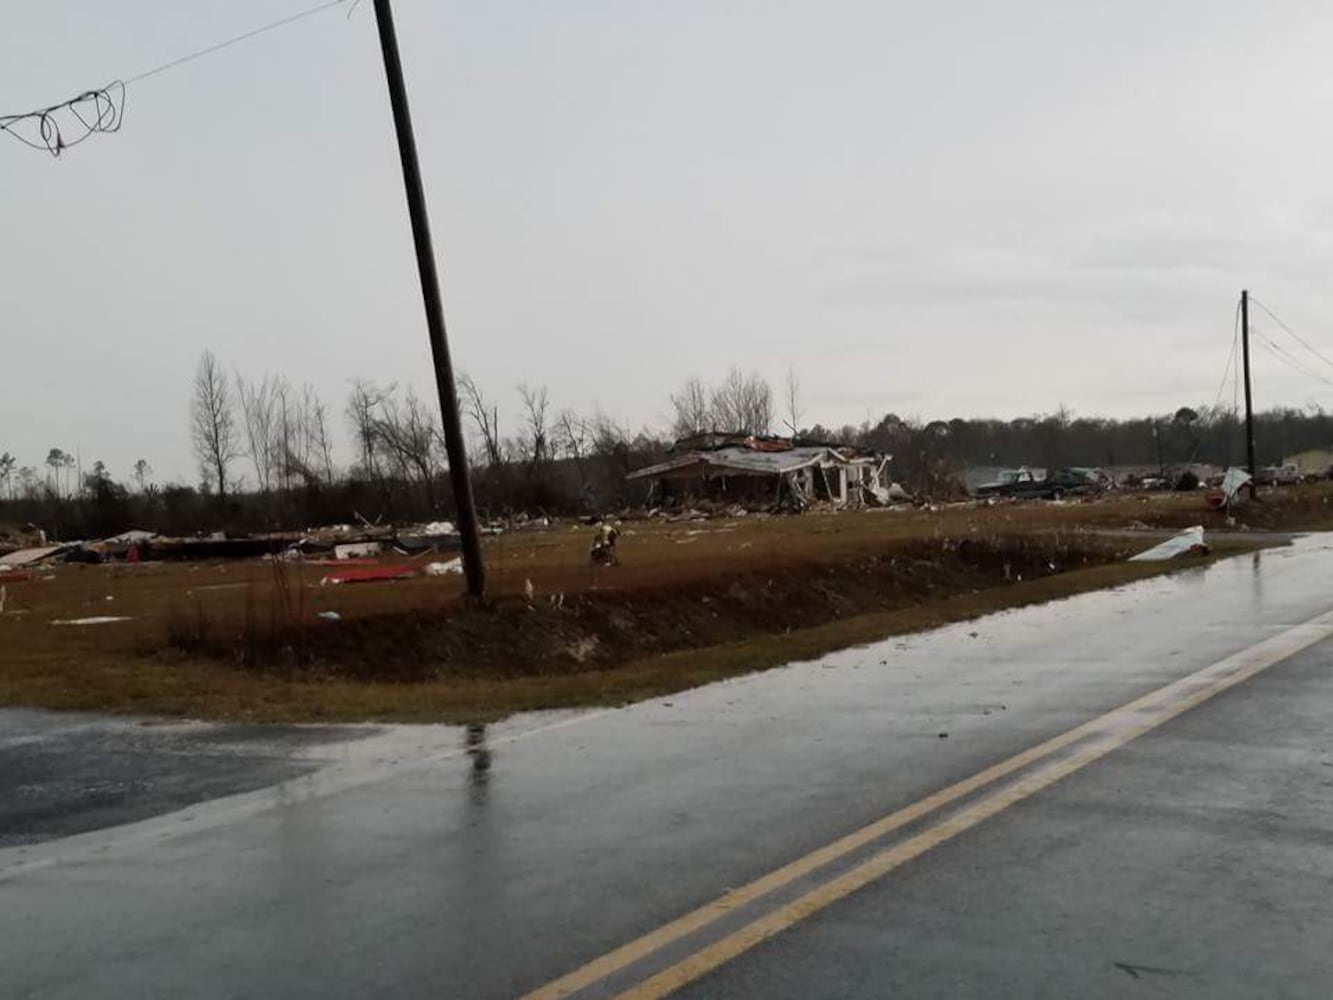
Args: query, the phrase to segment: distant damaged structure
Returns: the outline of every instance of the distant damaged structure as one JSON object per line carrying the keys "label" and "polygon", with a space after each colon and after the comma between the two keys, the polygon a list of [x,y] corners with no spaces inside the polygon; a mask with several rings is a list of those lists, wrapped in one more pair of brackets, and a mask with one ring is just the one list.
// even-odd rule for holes
{"label": "distant damaged structure", "polygon": [[668,460],[630,473],[626,480],[649,483],[649,502],[666,506],[684,505],[701,500],[752,507],[800,510],[822,504],[838,509],[885,505],[902,496],[885,477],[890,457],[839,445],[804,443],[798,440],[712,432],[676,441]]}

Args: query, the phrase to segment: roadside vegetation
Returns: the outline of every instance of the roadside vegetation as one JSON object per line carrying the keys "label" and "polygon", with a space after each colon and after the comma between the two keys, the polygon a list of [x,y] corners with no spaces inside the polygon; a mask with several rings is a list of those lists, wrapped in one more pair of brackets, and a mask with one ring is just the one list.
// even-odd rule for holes
{"label": "roadside vegetation", "polygon": [[[1332,491],[1321,484],[1265,492],[1228,525],[1223,514],[1204,510],[1199,495],[1164,495],[1061,504],[1036,503],[665,523],[659,519],[626,522],[617,567],[592,567],[586,557],[591,528],[568,522],[486,539],[493,598],[484,608],[466,602],[457,576],[321,587],[322,567],[259,560],[182,564],[61,566],[9,589],[7,612],[0,619],[0,704],[253,720],[477,720],[526,709],[621,703],[987,613],[1189,568],[1256,545],[1254,538],[1210,534],[1213,555],[1160,564],[1126,563],[1124,557],[1152,543],[1146,527],[1173,529],[1200,522],[1214,528],[1314,529],[1333,525]],[[128,619],[103,625],[55,626],[52,621],[103,615]]]}
{"label": "roadside vegetation", "polygon": [[[279,374],[234,372],[207,350],[197,362],[190,412],[181,414],[181,437],[191,441],[198,476],[190,481],[159,477],[150,455],[121,470],[58,446],[41,455],[15,455],[0,448],[0,539],[32,523],[53,539],[101,539],[133,527],[176,537],[215,532],[260,532],[333,524],[422,522],[453,518],[451,495],[438,416],[433,400],[399,384],[354,380],[343,399],[330,401]],[[625,481],[627,473],[662,460],[675,440],[702,431],[779,434],[814,443],[834,443],[891,456],[889,475],[913,495],[937,502],[965,496],[964,475],[969,468],[1088,466],[1162,471],[1168,477],[1196,462],[1221,467],[1243,460],[1241,425],[1231,409],[1181,407],[1170,413],[1118,420],[1076,415],[1065,409],[1010,420],[978,419],[923,420],[891,411],[857,425],[831,426],[811,419],[794,372],[777,393],[759,373],[733,369],[710,382],[692,378],[663,399],[664,425],[634,428],[603,412],[581,412],[552,399],[544,386],[484,387],[465,374],[458,382],[478,507],[484,517],[597,514],[634,508],[644,501],[644,485]],[[1314,408],[1274,410],[1256,415],[1256,447],[1265,462],[1326,447],[1333,438],[1333,415]]]}
{"label": "roadside vegetation", "polygon": [[[491,588],[484,606],[464,602],[457,575],[329,587],[324,568],[302,561],[152,562],[54,566],[0,582],[0,704],[270,720],[487,718],[522,709],[626,701],[909,631],[1198,564],[1198,559],[1148,566],[1124,563],[1145,528],[1315,529],[1332,525],[1327,482],[1269,491],[1231,516],[1208,509],[1200,491],[1110,494],[1071,504],[967,502],[962,477],[967,467],[1092,465],[1170,469],[1237,459],[1238,425],[1230,410],[1189,408],[1138,420],[1081,419],[1065,411],[1014,420],[915,420],[890,413],[857,426],[827,427],[808,420],[795,373],[777,395],[759,374],[735,369],[712,383],[693,378],[669,396],[669,427],[634,430],[601,413],[581,414],[553,403],[544,387],[521,384],[503,405],[465,374],[459,384],[482,516],[505,527],[484,541]],[[146,458],[122,475],[56,447],[36,466],[0,453],[0,552],[60,539],[101,538],[133,528],[179,537],[256,532],[261,551],[280,530],[323,525],[391,525],[451,517],[450,489],[435,407],[408,388],[357,380],[339,407],[278,375],[236,373],[208,351],[198,361],[188,426],[199,474],[197,483],[160,483]],[[643,488],[624,476],[665,456],[674,438],[718,427],[754,435],[779,432],[812,442],[835,442],[890,456],[890,474],[914,500],[895,509],[779,517],[702,502],[712,518],[674,522],[645,510]],[[1281,409],[1258,416],[1260,454],[1284,455],[1333,441],[1333,415]],[[621,519],[620,566],[589,566],[590,522],[600,515]],[[1213,537],[1215,555],[1257,543]],[[114,618],[98,625],[52,623]]]}

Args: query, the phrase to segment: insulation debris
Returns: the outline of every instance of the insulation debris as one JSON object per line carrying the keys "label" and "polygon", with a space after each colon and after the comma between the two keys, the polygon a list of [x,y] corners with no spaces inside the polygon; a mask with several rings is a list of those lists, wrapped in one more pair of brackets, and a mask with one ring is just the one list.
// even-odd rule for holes
{"label": "insulation debris", "polygon": [[443,576],[463,573],[463,568],[461,558],[455,558],[451,560],[431,562],[424,565],[421,571],[428,576]]}
{"label": "insulation debris", "polygon": [[75,619],[62,619],[52,620],[50,624],[56,626],[85,626],[106,624],[131,620],[130,616],[91,616]]}
{"label": "insulation debris", "polygon": [[1205,554],[1209,551],[1203,537],[1204,530],[1201,525],[1187,528],[1163,542],[1143,552],[1131,557],[1129,561],[1147,562],[1168,560],[1189,554]]}

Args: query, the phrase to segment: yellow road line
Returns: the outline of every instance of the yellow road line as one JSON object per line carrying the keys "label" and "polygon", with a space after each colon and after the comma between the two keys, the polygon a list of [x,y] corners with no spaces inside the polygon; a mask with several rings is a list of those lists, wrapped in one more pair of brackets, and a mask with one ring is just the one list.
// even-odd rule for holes
{"label": "yellow road line", "polygon": [[526,995],[522,1000],[555,1000],[566,997],[616,972],[723,917],[736,908],[771,893],[916,820],[1047,756],[1084,736],[1092,728],[1090,723],[1069,731],[961,781],[839,839],[757,879],[682,917]]}
{"label": "yellow road line", "polygon": [[[1097,721],[1111,723],[1109,730],[1064,758],[1025,776],[903,842],[881,852],[851,870],[724,937],[619,995],[618,1000],[651,1000],[665,996],[759,944],[989,818],[1044,789],[1142,735],[1332,634],[1333,613],[1319,616],[1114,711]],[[1137,723],[1116,726],[1137,715]]]}
{"label": "yellow road line", "polygon": [[[527,994],[523,1000],[555,1000],[569,996],[657,952],[664,947],[710,925],[733,910],[768,895],[886,835],[994,783],[1112,725],[1114,721],[1146,712],[1165,699],[1181,705],[1174,715],[1224,689],[1199,685],[1216,683],[1215,677],[1230,677],[1227,687],[1328,636],[1333,628],[1333,612],[1318,617],[1057,736],[876,821],[751,882]],[[780,926],[723,958],[713,949],[750,931],[763,921],[757,921],[643,983],[639,990],[707,955],[718,959],[667,989],[667,993],[780,930]],[[885,853],[889,855],[923,838],[918,855],[943,840],[928,840],[932,832],[945,830],[968,810]],[[884,858],[880,855],[821,888],[825,890]],[[1252,659],[1261,660],[1274,656],[1242,675],[1228,673]],[[869,879],[873,880],[910,858],[904,857]],[[659,996],[665,993],[640,993],[633,990],[625,996]],[[784,906],[764,920],[790,910]],[[809,900],[811,893],[790,906]],[[962,830],[955,830],[942,838],[947,839]],[[1185,705],[1180,698],[1196,699]],[[1165,716],[1148,728],[1167,720]]]}

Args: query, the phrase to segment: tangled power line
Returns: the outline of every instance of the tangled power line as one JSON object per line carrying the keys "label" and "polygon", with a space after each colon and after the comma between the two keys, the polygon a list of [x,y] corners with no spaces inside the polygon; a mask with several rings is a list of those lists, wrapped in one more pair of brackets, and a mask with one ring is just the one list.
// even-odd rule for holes
{"label": "tangled power line", "polygon": [[326,0],[319,4],[166,62],[122,80],[118,79],[100,88],[84,91],[73,97],[50,106],[16,114],[0,115],[0,130],[32,148],[45,151],[58,158],[63,152],[95,134],[116,132],[120,129],[123,118],[127,85],[141,81],[266,33],[350,2],[353,9],[360,0]]}
{"label": "tangled power line", "polygon": [[82,142],[93,134],[119,131],[123,117],[125,84],[118,80],[98,89],[86,91],[70,99],[51,106],[19,114],[0,116],[0,129],[32,148],[47,151],[57,158],[65,150]]}

